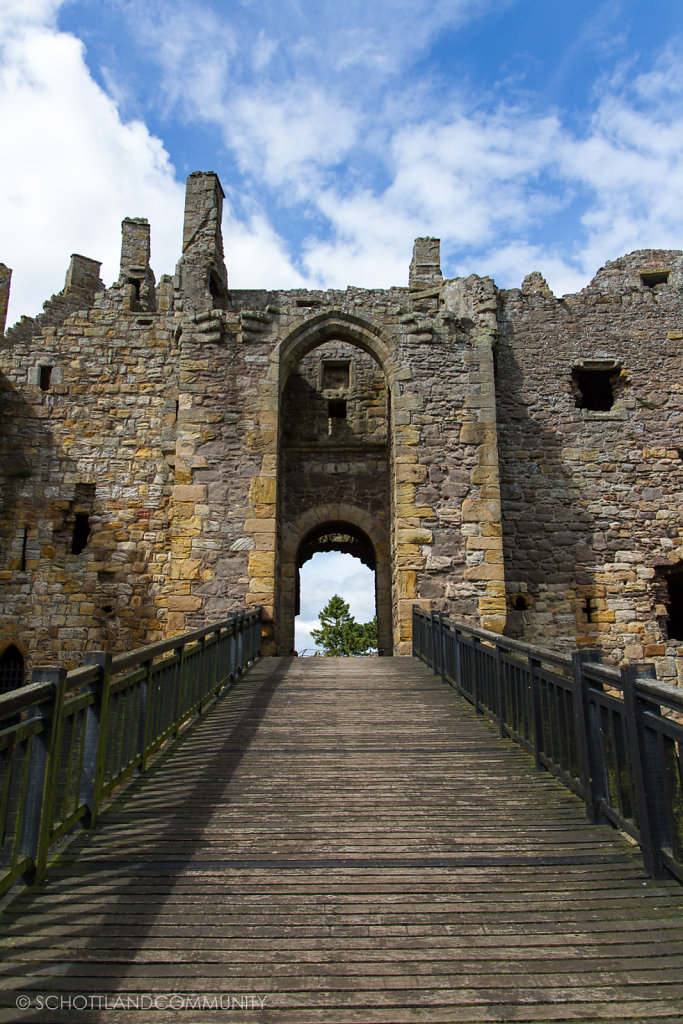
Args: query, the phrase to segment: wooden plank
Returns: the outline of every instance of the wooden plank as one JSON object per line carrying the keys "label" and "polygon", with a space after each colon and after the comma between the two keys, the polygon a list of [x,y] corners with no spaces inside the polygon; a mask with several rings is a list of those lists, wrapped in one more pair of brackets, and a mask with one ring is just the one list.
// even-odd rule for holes
{"label": "wooden plank", "polygon": [[[135,999],[204,998],[201,1020],[244,1020],[296,1024],[431,1024],[462,1021],[679,1021],[683,1016],[683,889],[677,882],[653,883],[644,876],[637,850],[614,830],[586,822],[581,803],[486,723],[420,664],[406,659],[273,659],[259,663],[148,775],[132,783],[105,812],[97,829],[69,845],[38,892],[26,891],[3,910],[1,1021],[55,1021],[54,1013],[33,1006],[23,1015],[12,1006],[14,992],[88,999],[94,992],[131,1000],[123,1010],[102,1011],[101,1018],[149,1024],[150,1010],[135,1009]],[[187,1010],[165,1007],[163,1021],[189,1020]],[[209,1005],[219,996],[235,1001],[228,1011]]]}

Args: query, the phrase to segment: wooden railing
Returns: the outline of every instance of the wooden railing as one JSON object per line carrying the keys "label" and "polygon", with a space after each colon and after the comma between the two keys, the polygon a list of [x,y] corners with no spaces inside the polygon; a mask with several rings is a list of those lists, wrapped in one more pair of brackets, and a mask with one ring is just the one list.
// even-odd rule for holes
{"label": "wooden railing", "polygon": [[413,615],[413,652],[481,712],[497,723],[501,735],[512,738],[533,756],[538,770],[546,769],[585,801],[587,815],[591,822],[607,821],[631,836],[640,845],[646,871],[652,876],[683,878],[683,689],[655,681],[652,664],[627,665],[618,670],[600,664],[601,651],[586,648],[566,656],[444,618],[440,613],[428,613],[415,605]]}
{"label": "wooden railing", "polygon": [[27,883],[43,879],[51,848],[77,825],[88,827],[95,823],[103,803],[131,774],[144,771],[150,759],[261,655],[261,609],[246,613],[240,612],[217,624],[124,654],[88,653],[83,666],[70,672],[53,666],[34,669],[31,684],[0,697],[0,826],[3,832],[0,853],[0,895],[23,876]]}

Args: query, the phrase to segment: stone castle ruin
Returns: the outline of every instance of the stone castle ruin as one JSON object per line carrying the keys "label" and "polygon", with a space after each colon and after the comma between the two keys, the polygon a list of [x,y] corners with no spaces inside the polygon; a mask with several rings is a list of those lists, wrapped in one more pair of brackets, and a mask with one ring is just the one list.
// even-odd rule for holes
{"label": "stone castle ruin", "polygon": [[[347,550],[375,570],[380,654],[409,654],[413,603],[551,648],[599,646],[609,661],[652,659],[660,679],[681,682],[683,661],[683,372],[683,252],[642,250],[608,263],[582,292],[557,299],[539,273],[528,274],[520,289],[500,290],[489,277],[442,278],[438,239],[417,238],[406,286],[322,291],[232,290],[225,267],[221,226],[223,192],[215,174],[195,173],[188,178],[182,252],[175,274],[156,282],[149,265],[150,233],[146,220],[124,220],[120,277],[105,290],[96,261],[73,255],[63,291],[45,303],[43,314],[8,329],[1,349],[0,687],[8,688],[26,666],[58,662],[73,666],[90,650],[126,650],[218,619],[240,607],[260,604],[265,611],[266,653],[292,653],[300,566],[318,550]],[[0,324],[4,324],[11,272],[0,267]]]}

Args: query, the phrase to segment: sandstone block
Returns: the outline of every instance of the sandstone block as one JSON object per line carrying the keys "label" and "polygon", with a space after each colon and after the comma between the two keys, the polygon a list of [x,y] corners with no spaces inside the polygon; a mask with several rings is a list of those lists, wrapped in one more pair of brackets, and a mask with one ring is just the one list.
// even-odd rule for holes
{"label": "sandstone block", "polygon": [[170,612],[190,612],[200,610],[202,606],[202,597],[196,596],[169,595],[168,605]]}
{"label": "sandstone block", "polygon": [[433,532],[425,528],[413,528],[409,529],[401,528],[396,531],[397,541],[398,545],[420,545],[433,543]]}
{"label": "sandstone block", "polygon": [[463,578],[470,581],[486,581],[490,580],[499,581],[504,581],[504,567],[502,564],[498,565],[491,565],[483,562],[482,564],[464,569]]}
{"label": "sandstone block", "polygon": [[207,490],[205,485],[198,485],[176,484],[173,490],[173,497],[175,501],[184,502],[205,503],[207,499]]}
{"label": "sandstone block", "polygon": [[275,565],[275,551],[253,550],[249,552],[248,565],[250,575],[255,577],[272,579],[274,577]]}
{"label": "sandstone block", "polygon": [[188,558],[177,561],[173,561],[171,567],[171,578],[183,580],[192,579],[199,579],[201,576],[202,564],[201,560],[194,558]]}
{"label": "sandstone block", "polygon": [[254,505],[275,504],[276,500],[276,481],[275,477],[254,477],[251,481],[249,489],[249,501]]}
{"label": "sandstone block", "polygon": [[463,501],[462,506],[462,517],[464,522],[494,523],[499,522],[501,515],[501,509],[500,502],[494,499],[468,498]]}

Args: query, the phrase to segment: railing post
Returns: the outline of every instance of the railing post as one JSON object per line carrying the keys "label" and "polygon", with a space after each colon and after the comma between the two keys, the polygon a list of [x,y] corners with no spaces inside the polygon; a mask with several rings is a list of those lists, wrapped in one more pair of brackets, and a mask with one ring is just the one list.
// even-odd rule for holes
{"label": "railing post", "polygon": [[262,636],[263,614],[263,610],[261,606],[258,606],[255,628],[256,631],[255,636],[256,643],[255,648],[255,658],[261,658],[262,648]]}
{"label": "railing post", "polygon": [[[666,801],[667,788],[658,740],[646,727],[644,701],[638,696],[637,687],[638,677],[655,677],[656,673],[653,664],[629,664],[621,667],[621,675],[635,787],[641,850],[646,873],[655,878],[670,877],[662,861],[661,854],[662,848],[671,846]],[[659,707],[653,706],[648,710],[648,714],[661,715]]]}
{"label": "railing post", "polygon": [[462,694],[462,643],[461,632],[455,624],[453,626],[454,632],[455,654],[455,670],[456,692],[459,696]]}
{"label": "railing post", "polygon": [[600,799],[606,799],[608,794],[607,788],[606,771],[601,741],[601,731],[598,707],[590,701],[590,687],[584,672],[585,663],[601,661],[601,653],[599,649],[592,648],[573,652],[572,659],[574,678],[574,705],[575,723],[579,746],[586,812],[589,820],[593,823],[597,823],[601,820],[599,805]]}
{"label": "railing post", "polygon": [[202,636],[199,640],[201,650],[198,658],[197,658],[199,674],[199,684],[198,689],[199,693],[198,706],[198,714],[201,715],[205,705],[205,701],[210,692],[210,688],[207,684],[207,675],[210,675],[210,670],[207,661],[207,651],[206,636]]}
{"label": "railing post", "polygon": [[256,641],[257,637],[255,628],[256,624],[256,617],[254,612],[248,612],[246,620],[246,659],[247,663],[251,663],[256,657]]}
{"label": "railing post", "polygon": [[499,719],[499,733],[501,737],[505,738],[506,734],[506,727],[507,705],[505,689],[504,672],[504,667],[501,654],[500,646],[496,642],[495,653],[495,674],[497,693],[497,707]]}
{"label": "railing post", "polygon": [[138,729],[138,752],[140,756],[139,771],[141,774],[146,768],[148,739],[148,729],[150,717],[150,686],[152,671],[152,659],[144,663],[145,676],[140,685],[140,713]]}
{"label": "railing post", "polygon": [[481,642],[480,637],[472,636],[472,690],[475,712],[479,712],[480,694],[480,674],[482,667]]}
{"label": "railing post", "polygon": [[419,621],[417,613],[417,606],[413,604],[412,609],[412,656],[419,658],[419,636],[418,638]]}
{"label": "railing post", "polygon": [[230,650],[229,635],[225,623],[218,632],[217,645],[218,652],[217,657],[217,670],[221,684],[221,689],[228,686],[230,682],[229,661],[229,648]]}
{"label": "railing post", "polygon": [[185,650],[186,646],[183,642],[179,647],[174,648],[174,655],[177,659],[177,674],[176,703],[174,737],[179,734],[180,724],[184,717],[186,707],[185,686],[186,681],[185,676]]}
{"label": "railing post", "polygon": [[236,615],[230,615],[230,653],[229,657],[230,665],[230,678],[233,685],[237,680],[237,620]]}
{"label": "railing post", "polygon": [[446,683],[446,646],[443,619],[444,619],[443,612],[439,611],[438,613],[438,631],[439,651],[441,682],[445,685]]}
{"label": "railing post", "polygon": [[536,771],[544,770],[541,760],[541,755],[544,751],[544,740],[542,706],[541,673],[541,663],[538,658],[529,657],[529,663],[534,736],[534,754]]}
{"label": "railing post", "polygon": [[244,670],[244,622],[245,616],[244,612],[237,612],[235,627],[236,628],[237,652],[237,656],[236,677],[240,676]]}
{"label": "railing post", "polygon": [[99,669],[97,678],[90,688],[94,700],[87,710],[80,790],[80,802],[87,807],[87,815],[83,822],[83,827],[92,827],[96,822],[98,816],[105,769],[109,721],[109,701],[111,674],[112,654],[103,652],[86,652],[84,659],[84,665],[96,665]]}
{"label": "railing post", "polygon": [[426,663],[426,617],[421,609],[417,605],[415,611],[417,618],[418,640],[418,656],[421,662]]}
{"label": "railing post", "polygon": [[438,675],[440,670],[439,665],[440,643],[439,624],[438,611],[431,611],[430,616],[431,649],[432,651],[432,669],[434,675]]}
{"label": "railing post", "polygon": [[66,669],[54,666],[48,666],[33,670],[31,683],[49,682],[52,686],[52,699],[37,706],[32,717],[39,717],[44,719],[44,730],[34,738],[31,749],[25,805],[22,827],[21,852],[31,858],[34,867],[28,871],[32,881],[39,882],[44,878],[52,830],[60,753],[61,727],[66,686]]}

